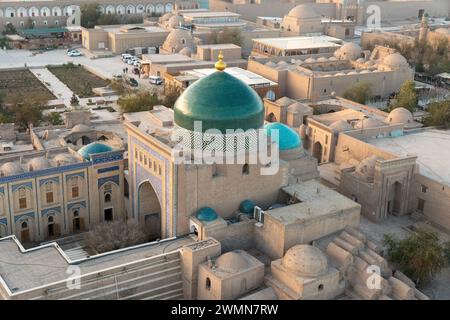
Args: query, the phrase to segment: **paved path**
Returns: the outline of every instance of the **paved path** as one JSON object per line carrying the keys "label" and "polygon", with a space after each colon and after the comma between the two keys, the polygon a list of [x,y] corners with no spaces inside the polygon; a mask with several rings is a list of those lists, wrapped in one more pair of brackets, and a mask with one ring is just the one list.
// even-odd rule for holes
{"label": "paved path", "polygon": [[52,73],[46,68],[33,68],[29,70],[50,90],[59,101],[68,107],[70,107],[70,102],[73,92],[62,82]]}

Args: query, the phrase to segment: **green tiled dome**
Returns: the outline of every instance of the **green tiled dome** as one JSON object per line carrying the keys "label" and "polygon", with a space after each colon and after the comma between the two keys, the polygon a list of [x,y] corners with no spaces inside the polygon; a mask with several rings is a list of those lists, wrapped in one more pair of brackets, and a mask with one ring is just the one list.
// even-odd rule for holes
{"label": "green tiled dome", "polygon": [[80,149],[79,148],[78,152],[84,159],[89,160],[91,154],[95,154],[113,151],[113,148],[110,146],[102,143],[96,142],[94,142],[84,146]]}
{"label": "green tiled dome", "polygon": [[203,207],[198,210],[196,215],[199,220],[208,222],[216,220],[218,216],[216,212],[212,208],[208,207]]}
{"label": "green tiled dome", "polygon": [[203,132],[209,129],[217,129],[224,133],[229,129],[242,129],[244,130],[261,128],[264,122],[264,108],[261,100],[257,93],[242,81],[231,75],[222,71],[218,71],[197,81],[186,89],[176,102],[174,108],[174,120],[177,125],[187,130],[194,131],[194,121],[202,121],[202,130]]}

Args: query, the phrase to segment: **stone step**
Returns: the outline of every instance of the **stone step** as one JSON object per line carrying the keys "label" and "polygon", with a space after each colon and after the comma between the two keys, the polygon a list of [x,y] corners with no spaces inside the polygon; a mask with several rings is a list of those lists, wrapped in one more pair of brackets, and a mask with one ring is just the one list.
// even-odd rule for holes
{"label": "stone step", "polygon": [[147,290],[120,298],[120,300],[137,300],[146,298],[146,297],[158,294],[176,289],[182,289],[183,282],[182,281],[178,281],[176,282],[170,283],[166,285],[160,287]]}
{"label": "stone step", "polygon": [[101,280],[93,283],[93,288],[86,290],[80,289],[84,291],[76,294],[67,296],[61,299],[65,300],[74,298],[79,299],[85,299],[84,296],[90,297],[95,299],[96,295],[94,294],[102,290],[107,292],[99,294],[102,295],[109,294],[112,290],[113,294],[117,292],[117,288],[121,285],[129,284],[130,286],[136,282],[142,281],[146,278],[151,277],[172,276],[174,272],[181,272],[181,268],[178,263],[178,266],[172,267],[163,266],[161,270],[154,272],[145,272],[145,269],[143,275],[138,275],[133,274],[132,277],[123,278],[121,280],[117,275],[115,279],[114,276],[109,277],[109,281],[105,283]]}
{"label": "stone step", "polygon": [[[122,297],[126,297],[132,294],[136,294],[144,290],[149,290],[154,289],[157,293],[159,288],[164,287],[168,283],[172,283],[181,281],[181,270],[177,273],[172,273],[167,275],[163,275],[156,277],[154,275],[150,275],[148,279],[139,279],[139,281],[131,283],[124,287],[119,284],[114,288],[108,288],[111,289],[107,292],[103,292],[97,295],[87,297],[88,300],[107,299],[121,299]],[[164,292],[164,290],[161,291]]]}
{"label": "stone step", "polygon": [[183,296],[183,292],[182,289],[176,289],[174,290],[168,291],[163,293],[147,297],[142,299],[143,300],[168,300],[173,299],[174,301],[174,297]]}
{"label": "stone step", "polygon": [[[167,269],[169,267],[175,266],[179,266],[180,259],[173,259],[165,261],[165,259],[161,260],[159,259],[155,261],[151,260],[146,265],[134,266],[125,270],[111,274],[103,275],[105,276],[95,277],[95,275],[88,279],[81,279],[82,288],[78,291],[77,295],[82,291],[84,292],[91,289],[95,290],[98,286],[100,281],[105,285],[109,285],[114,284],[115,286],[116,281],[115,277],[120,279],[128,277],[138,277],[144,274],[151,274],[151,273]],[[66,294],[72,292],[68,290],[65,283],[56,288],[53,288],[47,296],[43,296],[36,298],[47,299],[60,295],[63,295],[60,297],[56,297],[59,299],[63,298]]]}

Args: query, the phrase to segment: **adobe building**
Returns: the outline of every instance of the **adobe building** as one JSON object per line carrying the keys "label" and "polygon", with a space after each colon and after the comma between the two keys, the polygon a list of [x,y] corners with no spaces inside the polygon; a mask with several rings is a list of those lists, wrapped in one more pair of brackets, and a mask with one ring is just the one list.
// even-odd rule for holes
{"label": "adobe building", "polygon": [[318,1],[312,0],[261,0],[257,1],[245,0],[210,0],[210,9],[214,11],[229,11],[239,13],[245,20],[256,21],[258,17],[282,17],[288,12],[297,6],[306,4],[321,16],[338,20],[352,20],[358,25],[366,25],[368,19],[373,13],[369,6],[375,6],[379,7],[382,13],[381,22],[387,24],[397,21],[403,21],[417,18],[422,16],[424,12],[429,13],[430,17],[444,17],[449,15],[450,8],[447,0],[425,0],[383,1],[377,0],[373,1],[341,0],[322,0]]}
{"label": "adobe building", "polygon": [[169,33],[167,30],[155,26],[137,25],[112,25],[108,26],[97,26],[91,29],[82,28],[82,35],[81,33],[83,47],[92,51],[109,51],[114,54],[118,54],[123,53],[132,48],[139,48],[158,47],[162,45]]}
{"label": "adobe building", "polygon": [[[279,84],[280,88],[280,94],[294,99],[300,99],[319,100],[329,96],[333,93],[340,96],[348,89],[350,83],[368,83],[371,89],[371,95],[379,97],[386,97],[397,91],[405,81],[413,80],[414,73],[405,58],[393,49],[377,46],[372,52],[363,50],[355,43],[346,43],[334,52],[326,53],[296,52],[296,56],[260,58],[249,59],[248,70],[256,73]],[[255,46],[258,46],[259,40],[255,40]]]}
{"label": "adobe building", "polygon": [[[225,71],[226,66],[220,55],[215,72],[197,81],[185,90],[172,109],[158,106],[149,111],[125,114],[128,154],[128,177],[130,209],[127,216],[152,230],[156,241],[91,256],[74,257],[70,250],[53,242],[26,250],[14,235],[0,239],[0,294],[3,299],[256,299],[263,297],[276,299],[427,299],[406,276],[389,268],[379,247],[359,231],[361,205],[321,183],[318,177],[317,160],[305,150],[301,137],[295,130],[279,122],[265,123],[263,102],[249,86]],[[262,174],[276,159],[259,158],[253,163],[221,163],[219,159],[211,162],[204,158],[190,162],[211,146],[198,140],[201,135],[227,142],[222,150],[215,149],[218,155],[227,150],[250,157],[255,150],[249,145],[256,134],[263,147],[279,153],[279,168],[269,174]],[[98,174],[108,174],[107,184],[117,168],[107,165],[96,168],[98,158],[114,158],[109,152],[82,151],[91,145],[80,147],[88,128],[79,125],[70,135],[70,140],[81,157],[86,152]],[[373,289],[365,288],[368,267],[374,264],[381,266],[382,287]],[[67,286],[67,270],[75,266],[80,272],[81,287],[76,291]],[[202,121],[203,129],[195,127],[195,121]],[[231,134],[227,129],[246,129]],[[52,273],[45,262],[52,261]],[[213,133],[206,129],[218,129]]]}
{"label": "adobe building", "polygon": [[[11,23],[15,28],[19,29],[23,28],[28,22],[29,18],[35,28],[55,28],[67,26],[67,21],[69,16],[74,14],[76,9],[74,6],[80,6],[85,3],[90,5],[91,1],[79,1],[63,0],[61,1],[47,0],[45,1],[30,1],[25,3],[21,3],[16,1],[2,1],[0,5],[0,29],[3,30],[7,24]],[[100,12],[106,14],[113,14],[124,15],[132,17],[141,16],[145,14],[152,15],[162,15],[167,12],[171,12],[175,9],[176,0],[153,0],[139,1],[135,0],[123,1],[111,1],[101,0],[96,2],[99,6]]]}
{"label": "adobe building", "polygon": [[25,245],[85,231],[101,222],[122,219],[126,216],[123,198],[124,188],[123,136],[92,124],[88,121],[84,122],[86,112],[65,113],[67,127],[31,128],[27,134],[15,132],[13,124],[2,124],[2,151],[0,157],[0,237],[14,235]]}

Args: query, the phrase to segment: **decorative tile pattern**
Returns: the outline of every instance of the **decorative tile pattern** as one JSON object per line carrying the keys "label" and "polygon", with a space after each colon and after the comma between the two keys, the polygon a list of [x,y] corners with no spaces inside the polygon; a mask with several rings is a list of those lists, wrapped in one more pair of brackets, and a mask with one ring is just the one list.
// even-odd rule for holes
{"label": "decorative tile pattern", "polygon": [[111,176],[98,179],[98,188],[100,189],[104,184],[108,182],[112,182],[119,186],[120,182],[120,180],[119,175],[113,175],[115,176]]}
{"label": "decorative tile pattern", "polygon": [[104,173],[106,172],[115,171],[119,170],[119,166],[114,166],[112,167],[102,168],[97,170],[98,174]]}
{"label": "decorative tile pattern", "polygon": [[59,213],[61,213],[61,207],[57,206],[57,207],[48,208],[41,210],[41,216],[44,216],[52,212]]}

